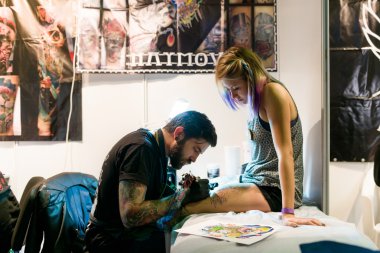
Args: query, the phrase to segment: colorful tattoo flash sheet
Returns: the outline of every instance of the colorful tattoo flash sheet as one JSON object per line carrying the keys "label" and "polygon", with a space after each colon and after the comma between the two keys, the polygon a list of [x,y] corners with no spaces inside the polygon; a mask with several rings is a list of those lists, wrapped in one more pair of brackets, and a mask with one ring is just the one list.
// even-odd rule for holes
{"label": "colorful tattoo flash sheet", "polygon": [[176,232],[181,233],[196,235],[206,237],[225,240],[238,243],[248,245],[252,244],[264,239],[280,229],[278,226],[271,225],[253,224],[244,224],[225,222],[217,220],[208,220],[185,228],[181,228],[176,230]]}

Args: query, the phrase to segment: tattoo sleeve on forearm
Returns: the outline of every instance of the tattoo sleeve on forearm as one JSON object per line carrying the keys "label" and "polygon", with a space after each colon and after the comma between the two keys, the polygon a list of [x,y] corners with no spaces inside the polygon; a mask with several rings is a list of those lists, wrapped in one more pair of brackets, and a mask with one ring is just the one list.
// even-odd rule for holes
{"label": "tattoo sleeve on forearm", "polygon": [[140,183],[132,181],[121,181],[119,185],[119,199],[120,211],[123,223],[126,227],[132,227],[139,226],[156,221],[163,216],[169,216],[173,217],[176,216],[183,200],[186,195],[186,191],[182,190],[177,191],[174,195],[163,199],[155,200],[145,201],[146,186]]}
{"label": "tattoo sleeve on forearm", "polygon": [[160,217],[159,212],[159,202],[150,201],[144,202],[146,190],[146,186],[140,183],[132,181],[124,181],[119,183],[119,202],[121,206],[120,210],[123,222],[126,227],[133,227],[142,225],[150,222]]}
{"label": "tattoo sleeve on forearm", "polygon": [[158,220],[157,221],[157,226],[161,229],[166,230],[170,230],[173,225],[178,222],[177,221],[181,215],[181,204],[186,195],[186,190],[178,190],[173,196],[170,201],[167,212],[163,217]]}
{"label": "tattoo sleeve on forearm", "polygon": [[126,223],[128,227],[133,227],[145,224],[148,218],[153,220],[158,218],[159,217],[158,208],[157,206],[152,203],[153,204],[148,204],[144,205],[139,208],[134,209],[135,211],[136,212],[131,212],[131,214],[129,215]]}
{"label": "tattoo sleeve on forearm", "polygon": [[177,190],[174,195],[174,196],[171,201],[169,206],[168,213],[174,210],[176,210],[180,208],[181,206],[181,204],[186,195],[186,191],[181,189],[182,190]]}

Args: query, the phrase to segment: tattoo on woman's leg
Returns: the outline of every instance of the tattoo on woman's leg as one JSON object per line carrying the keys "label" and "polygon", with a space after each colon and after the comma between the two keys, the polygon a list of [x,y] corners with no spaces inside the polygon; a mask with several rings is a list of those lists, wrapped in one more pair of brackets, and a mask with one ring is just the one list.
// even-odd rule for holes
{"label": "tattoo on woman's leg", "polygon": [[210,197],[210,201],[212,205],[216,208],[219,205],[223,205],[227,200],[227,194],[223,192],[219,192],[221,193],[214,194],[214,195]]}

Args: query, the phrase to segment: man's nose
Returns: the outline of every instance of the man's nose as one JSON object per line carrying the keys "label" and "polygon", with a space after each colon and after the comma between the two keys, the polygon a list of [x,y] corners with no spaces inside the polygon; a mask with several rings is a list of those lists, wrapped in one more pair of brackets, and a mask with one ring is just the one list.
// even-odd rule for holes
{"label": "man's nose", "polygon": [[199,155],[200,154],[194,154],[194,155],[190,157],[191,162],[193,162],[194,163],[197,159]]}

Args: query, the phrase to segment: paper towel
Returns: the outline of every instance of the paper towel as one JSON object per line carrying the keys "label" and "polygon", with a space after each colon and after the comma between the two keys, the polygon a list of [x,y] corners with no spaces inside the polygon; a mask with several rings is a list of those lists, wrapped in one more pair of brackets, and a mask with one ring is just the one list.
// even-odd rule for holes
{"label": "paper towel", "polygon": [[236,176],[234,175],[240,174],[241,167],[240,154],[240,146],[226,146],[224,147],[225,161],[225,175],[229,177],[232,176]]}

